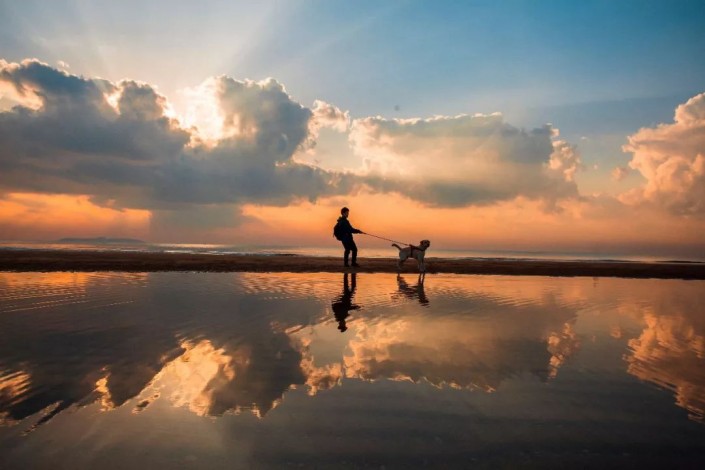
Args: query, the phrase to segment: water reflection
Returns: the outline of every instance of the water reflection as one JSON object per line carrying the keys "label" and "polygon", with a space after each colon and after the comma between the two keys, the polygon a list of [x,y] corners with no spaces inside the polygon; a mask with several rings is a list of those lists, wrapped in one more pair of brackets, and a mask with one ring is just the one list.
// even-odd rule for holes
{"label": "water reflection", "polygon": [[[703,283],[650,281],[480,277],[434,276],[427,283],[422,275],[411,285],[401,276],[344,274],[342,285],[336,275],[163,273],[146,275],[116,274],[86,274],[76,277],[24,274],[0,274],[0,423],[13,424],[34,416],[34,426],[44,424],[65,410],[97,404],[105,411],[127,405],[137,414],[157,403],[165,402],[203,417],[248,411],[262,418],[280,403],[289,390],[303,387],[310,396],[342,386],[346,382],[404,381],[444,388],[495,392],[509,381],[550,383],[577,357],[591,370],[615,367],[674,392],[677,404],[701,421],[705,407],[705,331],[701,305],[705,305]],[[618,342],[629,348],[621,364],[615,364],[592,352],[582,352],[586,343]],[[347,322],[352,310],[357,310],[355,322]]]}
{"label": "water reflection", "polygon": [[361,307],[352,303],[356,288],[356,273],[351,273],[352,283],[349,283],[349,274],[345,272],[343,280],[343,292],[331,305],[334,315],[335,320],[338,322],[338,328],[341,332],[345,332],[347,329],[346,320],[350,315],[350,311],[359,309]]}
{"label": "water reflection", "polygon": [[[0,409],[5,422],[20,421],[39,412],[43,413],[37,424],[42,424],[71,406],[83,406],[93,402],[101,396],[95,385],[108,376],[112,388],[111,399],[116,407],[135,396],[152,378],[159,369],[169,348],[157,340],[142,342],[144,324],[127,322],[110,314],[127,308],[140,293],[134,288],[146,279],[144,274],[109,275],[78,273],[0,274]],[[95,315],[97,311],[108,315]]]}
{"label": "water reflection", "polygon": [[417,299],[420,304],[424,306],[428,306],[429,302],[424,290],[425,273],[420,273],[417,279],[417,283],[414,285],[409,285],[401,274],[397,275],[398,293],[396,294],[412,300]]}
{"label": "water reflection", "polygon": [[705,413],[705,317],[702,313],[704,296],[701,292],[698,295],[674,298],[668,305],[668,314],[661,313],[647,304],[640,309],[645,326],[639,336],[628,340],[630,352],[625,356],[630,374],[673,391],[678,405],[688,410],[691,418],[703,422]]}
{"label": "water reflection", "polygon": [[[556,375],[555,371],[577,348],[578,340],[562,334],[575,320],[575,310],[566,307],[550,310],[538,305],[504,305],[484,300],[481,305],[487,314],[441,316],[431,317],[421,312],[407,314],[399,318],[383,318],[363,323],[348,345],[351,354],[346,355],[343,362],[346,377],[367,380],[387,379],[429,383],[439,387],[445,386],[490,392],[498,389],[504,380],[530,373],[543,382]],[[555,339],[557,335],[561,335],[562,347],[556,348]],[[556,361],[556,349],[560,352],[560,361]]]}
{"label": "water reflection", "polygon": [[[167,364],[151,384],[141,395],[149,397],[166,397],[174,406],[187,408],[199,416],[220,416],[227,412],[239,413],[244,410],[248,410],[261,417],[275,407],[284,393],[293,385],[305,383],[306,378],[299,367],[301,356],[299,352],[292,349],[286,336],[279,334],[272,337],[270,341],[245,344],[227,344],[217,348],[208,339],[195,343],[183,343],[185,353]],[[142,401],[141,411],[152,402],[147,398]]]}

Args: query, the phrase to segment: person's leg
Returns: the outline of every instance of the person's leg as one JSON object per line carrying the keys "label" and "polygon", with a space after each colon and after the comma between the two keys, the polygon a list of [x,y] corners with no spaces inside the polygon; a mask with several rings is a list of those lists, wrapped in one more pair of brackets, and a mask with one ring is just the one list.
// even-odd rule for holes
{"label": "person's leg", "polygon": [[357,257],[357,251],[358,253],[357,247],[354,241],[351,241],[350,244],[350,249],[352,253],[352,264],[353,266],[357,265],[356,259]]}
{"label": "person's leg", "polygon": [[349,243],[347,240],[342,241],[342,242],[344,249],[344,266],[349,266],[349,262],[348,261],[351,250]]}

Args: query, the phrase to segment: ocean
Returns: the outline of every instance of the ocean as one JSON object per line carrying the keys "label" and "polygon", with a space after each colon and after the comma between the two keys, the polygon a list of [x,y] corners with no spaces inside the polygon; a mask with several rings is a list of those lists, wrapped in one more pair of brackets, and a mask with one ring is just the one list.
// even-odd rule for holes
{"label": "ocean", "polygon": [[[284,246],[172,243],[104,243],[82,242],[65,243],[54,241],[0,241],[0,250],[56,250],[79,251],[113,251],[163,253],[193,253],[219,255],[231,254],[288,255],[323,257],[336,257],[341,255],[342,249],[336,242],[326,246]],[[575,252],[488,250],[468,249],[446,249],[431,245],[427,258],[509,260],[550,260],[573,261],[619,261],[642,262],[705,262],[705,253],[698,255],[660,255],[607,252]],[[392,247],[368,247],[358,241],[359,257],[378,258],[396,257],[396,249]]]}

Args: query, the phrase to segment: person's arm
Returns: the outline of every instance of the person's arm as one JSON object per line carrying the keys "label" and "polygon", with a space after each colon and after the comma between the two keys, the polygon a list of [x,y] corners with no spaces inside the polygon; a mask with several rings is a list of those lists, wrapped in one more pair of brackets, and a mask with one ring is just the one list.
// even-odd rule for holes
{"label": "person's arm", "polygon": [[350,225],[350,226],[352,233],[355,233],[364,234],[364,232],[356,228],[352,227],[352,225]]}
{"label": "person's arm", "polygon": [[360,230],[353,227],[349,221],[350,220],[345,219],[345,222],[347,226],[347,228],[351,234],[360,233],[365,233]]}

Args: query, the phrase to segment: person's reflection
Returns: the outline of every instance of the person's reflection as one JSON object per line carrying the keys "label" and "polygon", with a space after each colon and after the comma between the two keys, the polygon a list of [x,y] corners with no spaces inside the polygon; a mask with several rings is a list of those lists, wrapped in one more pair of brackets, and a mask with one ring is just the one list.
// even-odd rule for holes
{"label": "person's reflection", "polygon": [[338,323],[338,329],[342,332],[340,333],[347,331],[346,318],[350,315],[349,311],[360,309],[361,307],[352,303],[356,287],[356,273],[349,274],[352,276],[351,285],[349,282],[348,273],[344,274],[343,290],[342,294],[332,304],[332,308],[335,318]]}
{"label": "person's reflection", "polygon": [[398,291],[405,297],[409,299],[418,299],[419,303],[424,306],[428,306],[429,301],[425,294],[424,287],[425,273],[420,273],[416,285],[409,285],[401,275],[397,275]]}

